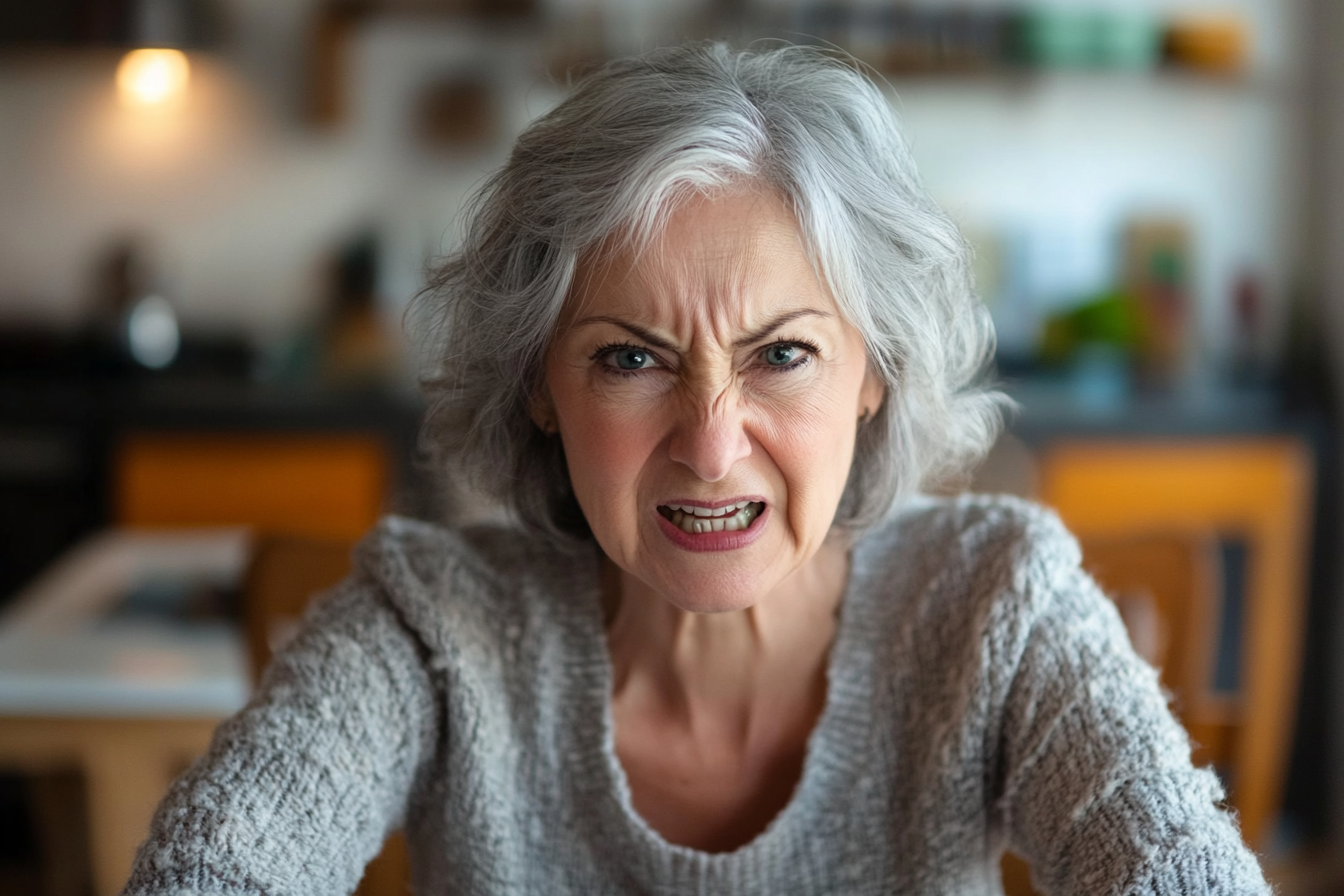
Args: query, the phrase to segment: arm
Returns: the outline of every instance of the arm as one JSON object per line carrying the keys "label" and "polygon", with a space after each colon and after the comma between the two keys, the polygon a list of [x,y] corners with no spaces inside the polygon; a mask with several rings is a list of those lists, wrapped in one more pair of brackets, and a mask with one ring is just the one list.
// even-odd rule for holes
{"label": "arm", "polygon": [[352,892],[387,834],[400,820],[420,761],[433,748],[436,727],[432,689],[417,643],[372,583],[352,579],[312,610],[302,633],[272,663],[250,705],[218,728],[208,754],[174,784],[152,823],[147,842],[140,849],[125,896],[157,894],[335,894]]}
{"label": "arm", "polygon": [[1224,795],[1213,772],[1191,767],[1188,737],[1169,712],[1154,670],[1135,656],[1117,612],[1091,579],[1075,566],[1052,574],[1042,593],[1028,595],[1028,604],[1037,608],[1008,696],[1003,725],[1003,809],[1009,846],[1029,860],[1036,885],[1051,894],[1260,894],[1269,892],[1254,856],[1243,844],[1231,816],[1217,805]]}

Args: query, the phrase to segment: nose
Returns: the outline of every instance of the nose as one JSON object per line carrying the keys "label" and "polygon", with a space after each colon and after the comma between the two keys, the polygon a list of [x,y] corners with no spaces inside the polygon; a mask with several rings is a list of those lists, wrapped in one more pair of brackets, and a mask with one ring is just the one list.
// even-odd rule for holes
{"label": "nose", "polygon": [[752,447],[735,401],[724,397],[718,402],[705,403],[697,402],[686,410],[673,433],[669,446],[671,460],[686,466],[702,480],[712,482],[723,480],[738,461],[750,455]]}

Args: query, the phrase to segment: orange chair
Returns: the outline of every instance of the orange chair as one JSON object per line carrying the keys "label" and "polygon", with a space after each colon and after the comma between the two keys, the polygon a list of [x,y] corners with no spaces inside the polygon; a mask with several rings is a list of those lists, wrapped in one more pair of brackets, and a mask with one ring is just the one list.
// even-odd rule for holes
{"label": "orange chair", "polygon": [[[1153,588],[1167,643],[1160,657],[1165,684],[1176,694],[1178,711],[1197,744],[1196,761],[1213,761],[1228,778],[1231,805],[1238,811],[1243,836],[1252,847],[1264,849],[1278,814],[1289,753],[1301,659],[1313,475],[1310,453],[1302,442],[1287,437],[1189,442],[1061,443],[1044,452],[1041,468],[1042,495],[1083,543],[1085,562],[1104,586],[1133,593],[1141,569],[1156,581],[1167,581],[1166,597]],[[1214,668],[1223,618],[1240,612],[1240,643],[1231,645],[1236,690],[1215,687]],[[1241,575],[1243,588],[1229,589],[1223,573]],[[1222,602],[1239,590],[1243,603],[1238,609]],[[1245,564],[1223,563],[1232,547]]]}
{"label": "orange chair", "polygon": [[389,479],[388,451],[380,438],[367,434],[143,433],[124,437],[114,454],[114,522],[139,527],[247,525],[266,532],[354,540],[375,523],[382,508]]}
{"label": "orange chair", "polygon": [[[254,679],[259,677],[274,651],[291,634],[310,597],[347,575],[352,543],[374,525],[382,509],[390,476],[387,449],[382,439],[365,434],[143,433],[123,438],[114,456],[114,520],[121,525],[139,527],[246,525],[256,530],[252,559],[244,583],[244,628]],[[362,896],[402,896],[409,891],[409,868],[404,839],[396,833],[368,868],[357,892]]]}
{"label": "orange chair", "polygon": [[[1118,605],[1137,651],[1161,670],[1162,683],[1174,697],[1174,708],[1195,744],[1192,758],[1197,765],[1212,764],[1229,784],[1229,803],[1238,811],[1243,836],[1252,847],[1264,848],[1278,812],[1286,770],[1300,664],[1313,471],[1307,447],[1290,437],[1189,442],[1061,442],[1044,451],[1039,468],[1040,498],[1054,507],[1081,542],[1084,566]],[[1033,894],[1026,863],[1011,854],[1003,857],[1003,884],[1009,896]],[[1240,643],[1221,645],[1227,619],[1240,616]],[[1218,687],[1231,656],[1240,688]],[[1244,570],[1227,562],[1234,553],[1244,560]],[[1236,588],[1226,579],[1229,573],[1241,579]],[[1240,607],[1226,605],[1232,596],[1240,597]]]}

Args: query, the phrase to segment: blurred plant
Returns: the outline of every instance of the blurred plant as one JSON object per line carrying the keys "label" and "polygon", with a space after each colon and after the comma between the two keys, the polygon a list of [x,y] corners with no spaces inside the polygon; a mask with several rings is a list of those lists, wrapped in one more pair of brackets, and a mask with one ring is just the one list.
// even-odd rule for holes
{"label": "blurred plant", "polygon": [[1140,350],[1144,341],[1144,317],[1139,303],[1125,291],[1115,290],[1104,293],[1068,310],[1047,317],[1040,346],[1040,361],[1053,366],[1064,366],[1072,363],[1083,348],[1089,346],[1106,346],[1132,359]]}

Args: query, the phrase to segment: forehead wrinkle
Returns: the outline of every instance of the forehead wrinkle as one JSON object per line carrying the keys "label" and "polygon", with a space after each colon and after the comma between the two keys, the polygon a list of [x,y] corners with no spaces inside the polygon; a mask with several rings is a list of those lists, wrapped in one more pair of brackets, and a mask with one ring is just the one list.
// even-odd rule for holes
{"label": "forehead wrinkle", "polygon": [[[696,239],[687,251],[673,253],[666,243],[661,244],[657,267],[665,274],[655,274],[660,280],[676,283],[680,293],[678,306],[690,310],[691,316],[723,348],[742,346],[777,326],[774,322],[787,315],[790,319],[810,313],[831,318],[830,308],[816,308],[811,296],[796,295],[792,288],[781,291],[771,279],[780,276],[783,258],[798,265],[798,273],[820,288],[820,284],[806,258],[795,228],[741,226],[732,230],[732,240]],[[776,301],[755,301],[759,293],[768,291]]]}
{"label": "forehead wrinkle", "polygon": [[557,330],[568,331],[579,323],[582,315],[591,310],[604,293],[628,291],[635,276],[635,263],[629,260],[628,251],[605,246],[597,247],[582,257],[576,267],[576,274],[563,303]]}
{"label": "forehead wrinkle", "polygon": [[[562,319],[570,327],[582,312],[620,319],[663,333],[690,348],[699,341],[704,351],[742,346],[744,333],[757,334],[784,315],[808,309],[830,318],[838,310],[810,261],[793,214],[775,197],[760,194],[727,201],[701,200],[717,208],[707,209],[694,201],[676,210],[658,235],[645,243],[612,238],[583,258]],[[816,297],[826,297],[825,308],[817,307]],[[760,302],[760,292],[773,293]],[[800,279],[807,282],[802,290],[796,284]]]}

